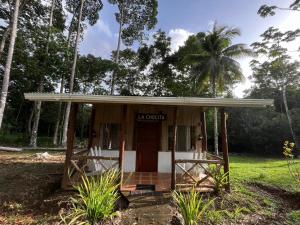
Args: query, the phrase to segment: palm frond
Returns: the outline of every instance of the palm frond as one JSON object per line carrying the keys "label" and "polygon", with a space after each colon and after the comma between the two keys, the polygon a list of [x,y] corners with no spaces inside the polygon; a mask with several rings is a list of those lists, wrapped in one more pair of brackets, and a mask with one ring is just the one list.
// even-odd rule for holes
{"label": "palm frond", "polygon": [[239,58],[246,56],[250,56],[255,57],[257,55],[252,49],[248,48],[246,44],[235,44],[233,45],[232,45],[223,50],[223,55],[228,56],[226,57]]}
{"label": "palm frond", "polygon": [[205,61],[207,56],[206,55],[198,54],[189,54],[187,55],[183,58],[183,60],[184,62],[189,64],[203,62],[201,61]]}
{"label": "palm frond", "polygon": [[233,59],[229,57],[222,57],[221,62],[223,66],[224,64],[224,69],[223,74],[224,78],[224,82],[230,84],[237,81],[241,81],[245,80],[245,78],[242,72],[242,71],[241,67],[239,63]]}
{"label": "palm frond", "polygon": [[223,39],[224,38],[233,39],[233,38],[241,35],[241,32],[239,28],[232,27],[234,28],[226,27],[228,28],[223,31],[225,32],[222,32]]}

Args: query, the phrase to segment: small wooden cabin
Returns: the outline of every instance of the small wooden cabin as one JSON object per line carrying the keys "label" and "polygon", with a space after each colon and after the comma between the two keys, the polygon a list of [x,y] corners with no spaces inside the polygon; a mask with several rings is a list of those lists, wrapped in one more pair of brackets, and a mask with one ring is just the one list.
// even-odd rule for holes
{"label": "small wooden cabin", "polygon": [[[154,97],[132,96],[109,96],[70,94],[28,93],[24,98],[34,101],[54,101],[71,102],[72,106],[69,122],[65,168],[62,186],[67,189],[76,179],[76,174],[73,180],[68,177],[68,172],[71,168],[79,174],[91,171],[91,163],[99,163],[103,171],[118,164],[120,170],[122,182],[121,189],[130,191],[135,190],[141,185],[153,185],[155,191],[166,191],[177,188],[183,188],[197,186],[203,190],[213,188],[213,184],[210,180],[212,176],[208,168],[213,164],[220,170],[222,166],[229,177],[229,165],[225,108],[232,107],[265,107],[273,104],[273,100],[265,99],[236,99],[177,97]],[[221,141],[222,157],[209,154],[207,150],[207,137],[205,111],[210,107],[218,107],[221,114]],[[79,104],[92,104],[90,133],[87,150],[80,152],[74,152],[74,143],[77,113]],[[107,161],[116,161],[108,165]]]}

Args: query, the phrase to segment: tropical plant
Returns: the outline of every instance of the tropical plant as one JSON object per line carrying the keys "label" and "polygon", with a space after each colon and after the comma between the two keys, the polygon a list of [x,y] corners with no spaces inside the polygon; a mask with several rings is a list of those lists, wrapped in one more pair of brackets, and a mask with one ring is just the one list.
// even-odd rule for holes
{"label": "tropical plant", "polygon": [[214,187],[216,194],[221,195],[223,195],[225,186],[228,185],[228,172],[226,173],[221,172],[217,167],[218,166],[210,166],[210,168],[209,170],[211,174],[213,179]]}
{"label": "tropical plant", "polygon": [[119,180],[119,172],[115,170],[111,170],[106,172],[101,175],[93,177],[89,177],[84,174],[82,177],[82,183],[73,187],[78,191],[77,197],[71,197],[71,213],[65,216],[60,215],[62,220],[65,224],[89,224],[93,225],[98,223],[103,220],[111,217],[114,215],[114,211],[116,207],[116,202],[119,196],[117,191],[119,187],[118,178]]}
{"label": "tropical plant", "polygon": [[286,158],[289,171],[290,174],[299,185],[300,185],[300,172],[299,161],[298,163],[295,159],[295,153],[294,155],[295,147],[295,143],[287,141],[285,141],[283,147],[283,154],[285,157]]}
{"label": "tropical plant", "polygon": [[[240,65],[240,64],[235,60],[244,56],[252,56],[253,54],[251,49],[247,48],[245,44],[232,44],[232,39],[240,35],[241,33],[239,29],[235,28],[230,28],[226,26],[219,26],[215,23],[212,30],[205,34],[199,35],[199,44],[202,50],[197,54],[191,54],[186,57],[186,61],[192,61],[194,70],[193,77],[194,82],[197,86],[201,86],[203,82],[209,80],[211,84],[212,97],[218,97],[218,91],[223,91],[227,87],[233,85],[235,82],[243,80],[243,76]],[[217,113],[217,109],[214,107],[214,149],[216,154],[218,155],[218,136]]]}
{"label": "tropical plant", "polygon": [[184,193],[174,191],[172,195],[173,198],[177,206],[179,211],[183,218],[184,222],[185,225],[195,225],[199,224],[199,222],[203,220],[204,215],[208,208],[214,201],[215,200],[211,200],[205,201],[200,193],[195,190],[195,188],[191,188],[193,189],[187,194],[182,194]]}

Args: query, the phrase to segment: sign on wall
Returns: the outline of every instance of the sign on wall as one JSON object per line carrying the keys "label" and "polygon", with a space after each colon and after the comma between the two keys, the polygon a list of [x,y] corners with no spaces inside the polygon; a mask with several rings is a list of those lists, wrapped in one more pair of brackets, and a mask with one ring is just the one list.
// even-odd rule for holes
{"label": "sign on wall", "polygon": [[163,121],[167,119],[167,114],[163,114],[161,113],[157,114],[143,113],[138,113],[136,116],[136,120],[139,121]]}

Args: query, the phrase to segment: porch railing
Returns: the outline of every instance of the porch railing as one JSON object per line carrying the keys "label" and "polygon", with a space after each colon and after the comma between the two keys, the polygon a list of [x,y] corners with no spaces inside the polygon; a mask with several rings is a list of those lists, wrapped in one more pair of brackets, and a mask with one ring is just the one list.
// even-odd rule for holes
{"label": "porch railing", "polygon": [[[215,189],[214,180],[214,173],[220,173],[221,169],[224,164],[223,158],[207,153],[206,159],[179,159],[175,160],[176,176],[175,184],[177,189],[183,190],[188,189],[193,187],[200,190],[207,189]],[[213,172],[212,170],[213,167]]]}
{"label": "porch railing", "polygon": [[116,168],[119,166],[119,157],[103,156],[96,156],[86,155],[88,151],[84,150],[73,154],[70,161],[70,167],[69,169],[73,175],[75,171],[79,173],[80,175],[84,174],[89,175],[96,175],[107,171],[111,169]]}

